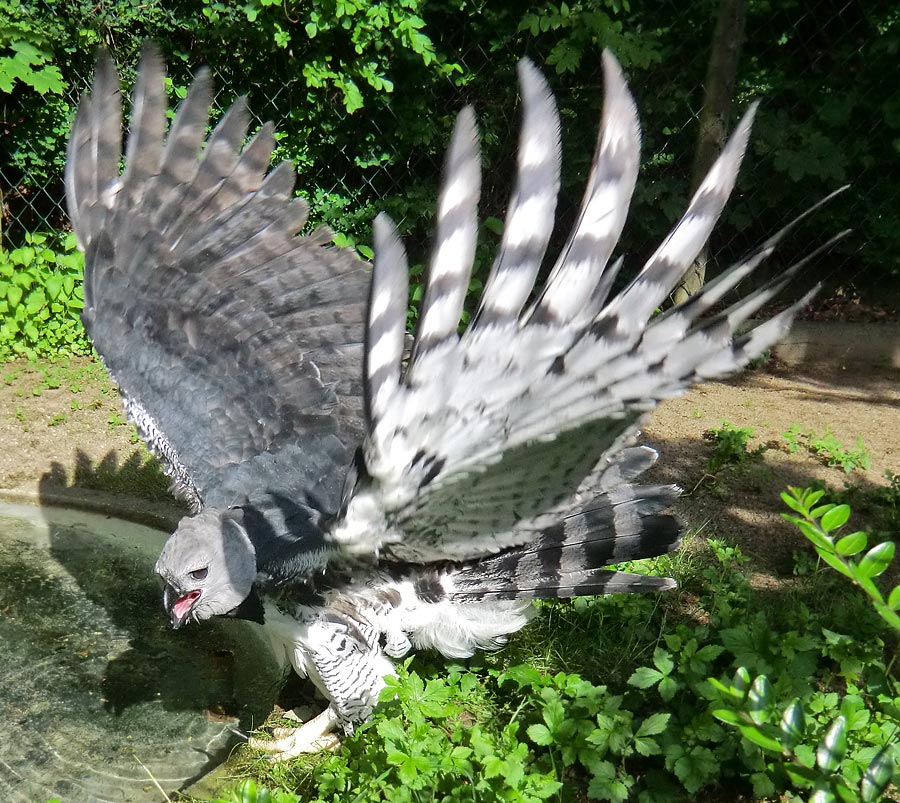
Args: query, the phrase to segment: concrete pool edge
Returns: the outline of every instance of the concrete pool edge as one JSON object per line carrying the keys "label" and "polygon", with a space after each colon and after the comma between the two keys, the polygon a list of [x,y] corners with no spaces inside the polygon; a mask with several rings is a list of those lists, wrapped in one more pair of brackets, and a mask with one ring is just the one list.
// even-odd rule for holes
{"label": "concrete pool edge", "polygon": [[70,508],[105,516],[117,518],[164,532],[172,532],[187,511],[178,507],[176,502],[155,502],[133,496],[114,494],[89,489],[54,487],[41,489],[37,483],[13,488],[0,488],[0,500],[15,504],[26,504],[39,507]]}
{"label": "concrete pool edge", "polygon": [[[79,521],[82,516],[106,520],[106,525],[98,521],[98,526],[115,533],[115,539],[128,538],[127,534],[120,533],[115,520],[119,519],[148,528],[142,532],[144,538],[152,537],[159,545],[180,517],[173,504],[168,510],[134,497],[93,492],[87,492],[83,489],[55,489],[49,493],[20,487],[12,489],[0,489],[0,508],[6,505],[34,511],[27,515],[45,519],[49,522],[55,522],[59,514],[69,510]],[[170,790],[200,800],[210,800],[222,795],[226,788],[241,781],[228,766],[236,744],[232,744],[221,759],[221,763],[190,779],[188,785]],[[244,654],[257,654],[256,635],[252,649],[243,650]],[[150,546],[150,551],[155,552],[159,547]],[[104,532],[101,537],[107,539],[108,533]]]}

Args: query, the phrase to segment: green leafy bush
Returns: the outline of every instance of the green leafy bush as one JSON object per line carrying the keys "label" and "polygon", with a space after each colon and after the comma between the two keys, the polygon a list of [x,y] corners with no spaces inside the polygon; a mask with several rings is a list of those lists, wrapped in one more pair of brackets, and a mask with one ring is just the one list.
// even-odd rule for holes
{"label": "green leafy bush", "polygon": [[[848,666],[845,695],[829,692],[792,700],[787,706],[774,700],[772,685],[764,673],[753,679],[745,667],[740,666],[729,684],[710,677],[710,682],[722,695],[727,707],[713,711],[715,718],[737,729],[745,739],[766,754],[766,766],[759,788],[769,794],[786,785],[793,789],[811,791],[810,803],[834,803],[838,801],[872,803],[879,800],[897,771],[900,755],[898,707],[900,688],[883,664],[874,661],[863,672]],[[866,592],[876,612],[896,633],[900,633],[900,584],[892,589],[886,599],[873,580],[885,572],[894,558],[894,542],[884,541],[867,550],[868,535],[861,531],[840,535],[852,512],[848,505],[820,504],[825,492],[821,490],[791,488],[781,497],[794,514],[784,514],[809,540],[822,560]],[[834,647],[849,640],[826,630],[826,637]]]}
{"label": "green leafy bush", "polygon": [[22,356],[31,359],[62,354],[89,354],[91,348],[79,317],[83,304],[82,282],[83,272],[83,255],[77,251],[74,233],[60,238],[44,234],[28,234],[25,245],[10,251],[0,250],[0,361]]}

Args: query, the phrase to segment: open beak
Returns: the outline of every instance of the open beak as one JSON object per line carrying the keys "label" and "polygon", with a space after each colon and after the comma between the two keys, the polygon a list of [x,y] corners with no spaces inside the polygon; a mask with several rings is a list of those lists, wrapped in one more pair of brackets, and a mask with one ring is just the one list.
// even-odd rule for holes
{"label": "open beak", "polygon": [[172,585],[166,584],[163,595],[165,610],[170,619],[173,629],[179,629],[185,622],[201,596],[202,591],[198,589],[193,590],[185,594],[180,594]]}

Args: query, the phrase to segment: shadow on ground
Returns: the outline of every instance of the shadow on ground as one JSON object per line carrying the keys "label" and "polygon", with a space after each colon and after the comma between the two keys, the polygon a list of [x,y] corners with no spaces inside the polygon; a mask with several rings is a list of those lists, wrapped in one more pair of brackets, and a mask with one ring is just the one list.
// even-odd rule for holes
{"label": "shadow on ground", "polygon": [[788,455],[783,443],[770,443],[760,455],[749,455],[740,462],[727,465],[714,474],[708,473],[708,464],[714,448],[710,442],[691,439],[658,439],[650,444],[660,452],[661,458],[644,479],[648,481],[677,484],[685,490],[675,507],[687,530],[701,530],[705,537],[722,538],[741,547],[754,561],[756,568],[775,577],[792,575],[796,556],[802,554],[815,555],[812,546],[796,527],[783,519],[781,514],[790,512],[779,495],[789,487],[827,487],[833,501],[850,504],[853,512],[846,532],[863,529],[872,533],[870,544],[896,534],[900,518],[900,494],[892,493],[882,481],[875,482],[870,472],[832,473],[836,479],[823,485],[820,479],[822,460],[810,454]]}

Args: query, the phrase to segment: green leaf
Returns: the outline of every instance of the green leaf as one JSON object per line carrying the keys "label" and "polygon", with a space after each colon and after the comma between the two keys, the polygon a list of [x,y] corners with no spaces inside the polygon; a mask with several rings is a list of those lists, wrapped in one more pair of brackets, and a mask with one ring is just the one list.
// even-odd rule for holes
{"label": "green leaf", "polygon": [[671,715],[668,713],[655,713],[643,720],[635,736],[642,737],[653,736],[663,733],[668,725]]}
{"label": "green leaf", "polygon": [[655,669],[648,667],[638,667],[628,679],[627,683],[640,689],[646,689],[651,687],[660,681],[664,676],[662,673]]}
{"label": "green leaf", "polygon": [[50,92],[57,94],[62,94],[64,87],[61,73],[58,67],[54,65],[45,65],[42,69],[33,72],[28,82],[39,94],[44,95]]}
{"label": "green leaf", "polygon": [[745,667],[741,666],[735,671],[732,682],[732,687],[738,692],[745,695],[750,686],[751,680],[748,670]]}
{"label": "green leaf", "polygon": [[672,671],[674,667],[674,662],[671,655],[666,651],[659,647],[654,650],[653,663],[664,675],[669,675]]}
{"label": "green leaf", "polygon": [[885,571],[893,560],[895,549],[894,543],[890,541],[885,541],[869,550],[858,565],[857,570],[863,576],[868,578],[877,577]]}
{"label": "green leaf", "polygon": [[768,735],[762,731],[759,727],[748,724],[739,725],[739,729],[743,737],[766,750],[777,753],[782,753],[782,746],[779,740]]}
{"label": "green leaf", "polygon": [[887,603],[892,610],[900,610],[900,585],[893,588],[889,595]]}
{"label": "green leaf", "polygon": [[867,534],[861,530],[840,538],[835,545],[835,549],[840,555],[847,556],[851,556],[855,555],[867,547]]}
{"label": "green leaf", "polygon": [[660,754],[661,749],[657,741],[651,738],[634,738],[634,750],[640,755],[647,757]]}
{"label": "green leaf", "polygon": [[876,610],[881,617],[894,629],[900,631],[900,617],[897,613],[885,606],[876,602],[875,605]]}
{"label": "green leaf", "polygon": [[851,511],[849,505],[842,504],[831,508],[821,518],[821,526],[827,533],[844,525],[849,519]]}
{"label": "green leaf", "polygon": [[756,772],[751,775],[751,781],[753,789],[754,799],[773,798],[777,797],[777,789],[768,774],[764,772]]}
{"label": "green leaf", "polygon": [[671,701],[677,691],[678,685],[674,679],[670,677],[664,677],[659,684],[659,692],[662,699],[667,702]]}
{"label": "green leaf", "polygon": [[14,284],[10,284],[7,288],[6,298],[10,309],[11,310],[15,309],[21,300],[24,291],[18,286]]}
{"label": "green leaf", "polygon": [[820,782],[815,789],[809,799],[808,803],[836,803],[836,796],[831,789]]}
{"label": "green leaf", "polygon": [[395,719],[384,719],[379,721],[376,727],[377,731],[385,740],[395,742],[402,742],[405,737],[405,732],[399,720]]}
{"label": "green leaf", "polygon": [[29,293],[26,302],[26,313],[33,318],[47,302],[46,295],[42,287],[38,287]]}
{"label": "green leaf", "polygon": [[846,726],[846,718],[839,715],[832,723],[818,747],[816,753],[816,762],[821,769],[827,772],[835,772],[840,766],[846,752],[847,745]]}
{"label": "green leaf", "polygon": [[[838,506],[832,503],[828,503],[816,507],[809,511],[809,518],[819,520],[828,512],[837,507]],[[820,522],[820,527],[822,526]]]}
{"label": "green leaf", "polygon": [[758,724],[765,720],[765,712],[769,704],[771,697],[771,687],[767,678],[765,675],[760,675],[754,681],[747,698],[748,704],[748,712],[751,718]]}
{"label": "green leaf", "polygon": [[527,728],[527,734],[535,743],[541,746],[548,746],[554,743],[553,737],[549,729],[544,724],[533,724]]}
{"label": "green leaf", "polygon": [[544,678],[542,674],[535,668],[528,664],[519,664],[508,669],[498,677],[498,682],[501,686],[505,681],[510,680],[516,682],[519,688],[540,686]]}
{"label": "green leaf", "polygon": [[804,501],[808,509],[813,507],[825,494],[825,490],[816,490],[808,493],[804,493]]}
{"label": "green leaf", "polygon": [[805,713],[802,704],[798,698],[784,711],[780,724],[782,745],[787,749],[793,748],[803,737],[805,730]]}
{"label": "green leaf", "polygon": [[826,563],[837,571],[850,579],[854,579],[854,574],[841,557],[836,556],[829,548],[828,552],[817,547],[816,552]]}
{"label": "green leaf", "polygon": [[833,552],[834,548],[832,541],[824,534],[819,529],[815,524],[802,520],[797,519],[794,523],[808,540],[812,542],[814,546],[827,552]]}
{"label": "green leaf", "polygon": [[881,796],[891,779],[895,770],[895,762],[893,756],[893,750],[891,746],[886,746],[880,750],[864,773],[861,785],[861,797],[862,803],[875,803]]}
{"label": "green leaf", "polygon": [[714,644],[707,644],[696,652],[696,657],[706,662],[710,662],[713,661],[721,655],[725,648],[723,646]]}
{"label": "green leaf", "polygon": [[542,717],[548,728],[552,731],[556,731],[563,725],[566,720],[566,715],[561,701],[558,697],[549,699],[542,712]]}
{"label": "green leaf", "polygon": [[717,709],[712,711],[712,715],[724,723],[734,726],[740,726],[744,724],[744,721],[740,714],[730,709]]}
{"label": "green leaf", "polygon": [[589,784],[587,792],[588,796],[594,799],[608,800],[607,791],[615,779],[615,768],[613,764],[607,761],[604,761],[594,769],[592,778]]}
{"label": "green leaf", "polygon": [[804,513],[804,506],[794,496],[787,492],[781,492],[781,500],[790,508],[801,515]]}
{"label": "green leaf", "polygon": [[815,750],[811,745],[803,743],[805,744],[798,744],[794,750],[794,755],[801,763],[806,768],[813,768],[815,761]]}

